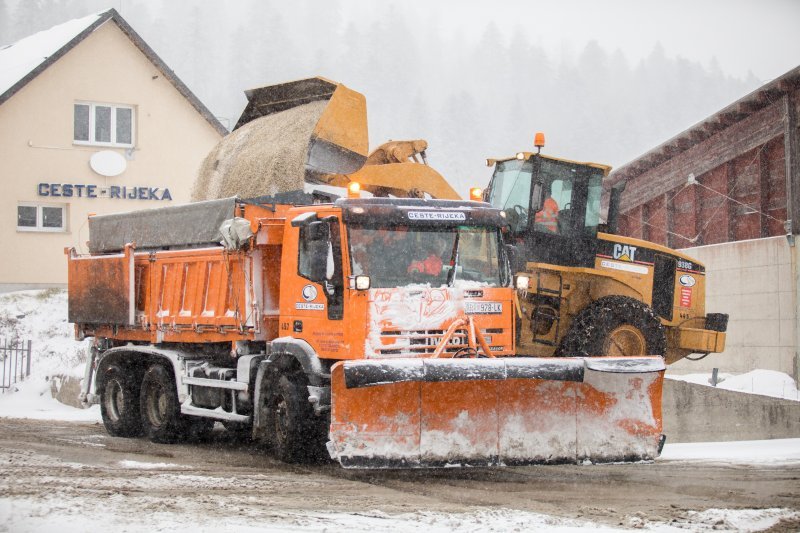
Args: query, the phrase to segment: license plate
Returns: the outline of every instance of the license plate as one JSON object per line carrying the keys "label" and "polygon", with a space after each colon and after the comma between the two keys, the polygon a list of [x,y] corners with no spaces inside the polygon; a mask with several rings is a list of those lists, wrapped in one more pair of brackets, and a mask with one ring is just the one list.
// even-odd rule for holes
{"label": "license plate", "polygon": [[503,310],[503,305],[499,302],[465,302],[465,312],[468,314],[500,314]]}

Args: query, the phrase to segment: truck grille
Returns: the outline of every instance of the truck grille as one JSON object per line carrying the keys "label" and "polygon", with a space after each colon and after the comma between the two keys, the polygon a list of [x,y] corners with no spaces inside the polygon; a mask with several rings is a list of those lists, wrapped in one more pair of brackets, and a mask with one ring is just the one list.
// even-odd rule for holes
{"label": "truck grille", "polygon": [[[374,350],[377,356],[423,357],[433,354],[436,348],[444,336],[445,330],[441,329],[433,329],[431,330],[411,330],[407,331],[395,330],[386,330],[381,333],[381,345]],[[482,334],[492,352],[503,352],[508,347],[497,343],[505,333],[505,329],[480,329]],[[444,351],[452,354],[468,346],[467,333],[462,331],[456,331],[451,337]]]}

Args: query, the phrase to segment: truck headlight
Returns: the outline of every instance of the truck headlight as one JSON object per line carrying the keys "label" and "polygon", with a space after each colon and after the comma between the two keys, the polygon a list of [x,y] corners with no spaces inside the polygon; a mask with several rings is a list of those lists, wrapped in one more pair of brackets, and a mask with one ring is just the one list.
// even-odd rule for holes
{"label": "truck headlight", "polygon": [[530,281],[528,276],[520,275],[521,276],[517,276],[516,283],[516,288],[519,290],[528,290]]}

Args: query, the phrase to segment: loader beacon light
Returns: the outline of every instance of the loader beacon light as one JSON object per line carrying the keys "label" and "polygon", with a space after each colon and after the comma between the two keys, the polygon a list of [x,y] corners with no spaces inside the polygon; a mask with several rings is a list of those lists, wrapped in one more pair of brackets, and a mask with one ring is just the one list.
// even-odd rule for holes
{"label": "loader beacon light", "polygon": [[351,182],[348,186],[348,198],[360,198],[360,193],[361,187],[360,183],[356,182]]}
{"label": "loader beacon light", "polygon": [[478,187],[473,187],[469,189],[469,196],[470,200],[479,201],[483,200],[482,199],[482,189]]}
{"label": "loader beacon light", "polygon": [[545,137],[543,132],[538,132],[535,134],[534,141],[534,145],[537,149],[537,153],[540,153],[542,148],[545,146]]}

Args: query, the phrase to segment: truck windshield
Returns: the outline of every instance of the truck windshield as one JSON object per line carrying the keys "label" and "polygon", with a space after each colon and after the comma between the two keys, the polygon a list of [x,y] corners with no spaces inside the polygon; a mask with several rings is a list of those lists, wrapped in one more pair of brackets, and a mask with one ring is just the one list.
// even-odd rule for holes
{"label": "truck windshield", "polygon": [[[492,179],[489,200],[492,205],[504,210],[512,232],[522,233],[532,226],[534,231],[569,236],[580,234],[596,234],[600,213],[600,202],[603,171],[590,166],[554,160],[542,157],[535,157],[525,161],[513,160],[498,162]],[[537,180],[542,184],[542,208],[534,213],[530,212],[532,182]]]}
{"label": "truck windshield", "polygon": [[422,283],[433,287],[452,286],[464,281],[491,286],[501,286],[506,284],[508,279],[507,265],[501,252],[498,228],[464,226],[444,228],[393,226],[350,226],[348,230],[351,268],[352,275],[369,275],[371,287],[379,288],[396,287]]}

